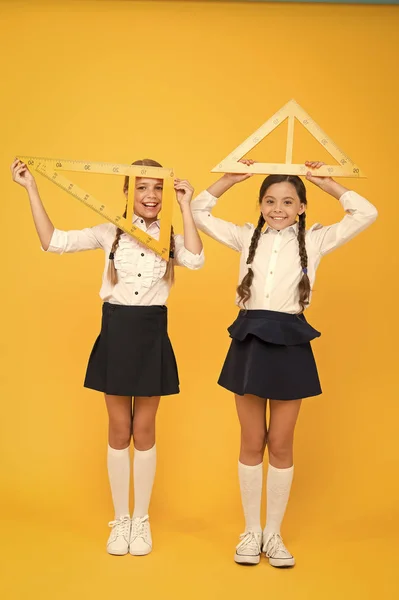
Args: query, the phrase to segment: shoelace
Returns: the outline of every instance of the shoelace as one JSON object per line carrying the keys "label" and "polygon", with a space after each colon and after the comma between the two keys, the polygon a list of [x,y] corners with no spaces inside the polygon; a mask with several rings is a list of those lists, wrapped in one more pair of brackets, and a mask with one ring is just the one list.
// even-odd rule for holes
{"label": "shoelace", "polygon": [[145,541],[148,533],[148,528],[149,522],[148,524],[149,516],[147,515],[143,517],[137,517],[132,520],[132,538],[142,537]]}
{"label": "shoelace", "polygon": [[271,557],[278,558],[289,558],[292,556],[285,547],[282,539],[280,535],[276,533],[271,536],[267,542],[265,550],[266,554]]}
{"label": "shoelace", "polygon": [[240,542],[235,550],[240,551],[246,549],[250,550],[257,554],[261,553],[260,552],[260,536],[258,533],[258,539],[256,533],[251,531],[250,532],[244,533],[240,535],[241,542]]}
{"label": "shoelace", "polygon": [[127,516],[122,518],[111,521],[108,523],[109,527],[114,528],[115,526],[115,535],[116,537],[120,536],[124,536],[127,540],[128,539],[130,532],[130,517]]}

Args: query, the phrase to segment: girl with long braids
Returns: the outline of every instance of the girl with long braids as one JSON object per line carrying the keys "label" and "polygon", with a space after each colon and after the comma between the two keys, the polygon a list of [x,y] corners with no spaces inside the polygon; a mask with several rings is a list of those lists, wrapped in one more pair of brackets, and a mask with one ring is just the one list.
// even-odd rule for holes
{"label": "girl with long braids", "polygon": [[[293,437],[302,399],[320,394],[321,389],[310,341],[321,335],[305,320],[304,311],[309,305],[317,267],[322,257],[351,239],[371,224],[377,218],[377,210],[367,200],[328,177],[313,176],[309,170],[305,178],[339,201],[346,214],[339,223],[324,227],[318,223],[306,231],[306,213],[307,201],[305,185],[298,176],[270,175],[262,183],[259,194],[260,215],[256,228],[251,224],[239,226],[215,217],[210,213],[218,198],[235,184],[249,178],[250,174],[225,174],[192,202],[193,215],[198,228],[216,240],[241,253],[240,282],[237,291],[238,317],[228,330],[232,340],[218,383],[235,394],[236,407],[241,428],[241,444],[238,467],[241,496],[245,520],[245,530],[236,548],[235,561],[240,564],[259,564],[262,548],[272,567],[294,566],[295,560],[283,543],[280,530],[289,497],[293,474]],[[262,531],[260,516],[264,452],[267,445],[268,450],[267,499],[266,528]],[[306,166],[311,170],[321,168],[323,162],[306,162]],[[265,411],[269,399],[270,419],[267,427]],[[253,160],[241,160],[246,165],[253,164]]]}
{"label": "girl with long braids", "polygon": [[[179,393],[177,365],[167,331],[167,309],[165,305],[172,285],[175,264],[194,269],[202,267],[204,260],[202,244],[193,219],[190,205],[193,189],[188,181],[175,179],[174,186],[183,221],[184,235],[175,235],[172,227],[170,242],[170,258],[168,262],[110,223],[76,231],[62,231],[55,229],[44,208],[33,176],[25,165],[16,159],[11,167],[13,179],[27,190],[35,225],[43,250],[60,254],[100,248],[105,251],[105,266],[100,294],[103,304],[101,332],[94,345],[89,361],[84,386],[104,393],[109,420],[107,465],[115,515],[107,545],[108,553],[116,555],[145,555],[152,551],[152,542],[148,511],[156,468],[155,419],[161,396]],[[130,180],[125,177],[124,192],[127,198],[129,186],[134,184],[134,223],[154,238],[159,239],[160,223],[158,216],[162,207],[162,179],[141,177]],[[130,459],[129,449],[132,436],[134,445],[133,477],[134,481],[134,513],[130,519],[129,499]],[[161,167],[157,161],[146,159],[132,163],[138,165]]]}

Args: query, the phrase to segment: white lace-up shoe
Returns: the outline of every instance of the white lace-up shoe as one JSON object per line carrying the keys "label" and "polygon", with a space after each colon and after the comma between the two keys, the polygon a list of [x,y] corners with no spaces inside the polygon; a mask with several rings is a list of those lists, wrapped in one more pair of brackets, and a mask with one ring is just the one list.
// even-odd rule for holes
{"label": "white lace-up shoe", "polygon": [[266,556],[269,560],[270,565],[281,568],[288,567],[293,567],[295,564],[295,559],[289,552],[286,548],[284,544],[280,534],[274,533],[265,538],[264,536],[263,546],[263,550]]}
{"label": "white lace-up shoe", "polygon": [[129,551],[131,555],[138,556],[146,555],[150,553],[152,549],[152,538],[148,514],[147,516],[133,518],[131,523],[132,523],[130,538]]}
{"label": "white lace-up shoe", "polygon": [[129,543],[131,524],[130,516],[128,515],[110,522],[108,526],[113,527],[107,543],[107,553],[114,555],[124,555],[128,553],[129,549]]}
{"label": "white lace-up shoe", "polygon": [[260,559],[262,539],[262,533],[249,531],[240,535],[240,543],[236,547],[236,551],[234,559],[236,563],[246,565],[255,565],[259,563]]}

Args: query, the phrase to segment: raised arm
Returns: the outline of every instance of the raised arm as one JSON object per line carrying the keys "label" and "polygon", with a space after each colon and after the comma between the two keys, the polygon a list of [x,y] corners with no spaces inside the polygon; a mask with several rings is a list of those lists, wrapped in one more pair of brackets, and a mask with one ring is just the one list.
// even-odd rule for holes
{"label": "raised arm", "polygon": [[34,222],[41,244],[43,250],[60,254],[66,252],[70,253],[100,248],[103,248],[106,237],[112,234],[115,227],[110,223],[102,224],[88,229],[64,231],[55,228],[48,215],[41,200],[36,183],[35,179],[25,164],[20,161],[15,160],[11,167],[12,175],[14,181],[26,189],[30,202],[31,209]]}
{"label": "raised arm", "polygon": [[191,207],[191,202],[194,190],[190,183],[186,180],[175,179],[174,185],[176,193],[176,197],[181,211],[183,220],[184,242],[184,247],[193,254],[198,255],[203,251],[203,245],[193,218]]}
{"label": "raised arm", "polygon": [[[377,209],[367,200],[355,192],[350,190],[329,177],[316,177],[308,173],[307,179],[319,187],[328,194],[339,200],[345,212],[343,219],[337,223],[329,226],[315,226],[310,230],[308,235],[310,240],[316,247],[320,254],[325,255],[353,238],[373,223],[376,219],[378,215]],[[317,168],[324,163],[305,163],[312,168]]]}
{"label": "raised arm", "polygon": [[35,179],[32,174],[24,163],[16,159],[12,164],[11,167],[12,176],[14,181],[26,189],[29,198],[31,210],[35,227],[43,249],[47,250],[48,248],[55,229],[44,207],[39,194]]}
{"label": "raised arm", "polygon": [[[211,212],[216,203],[217,199],[234,185],[245,180],[253,175],[247,173],[245,174],[225,174],[218,180],[212,184],[204,191],[199,194],[192,203],[192,207],[194,219],[199,229],[214,239],[237,251],[241,251],[243,247],[243,232],[244,228],[230,222],[214,217]],[[255,161],[249,160],[242,160],[243,164],[251,164]]]}

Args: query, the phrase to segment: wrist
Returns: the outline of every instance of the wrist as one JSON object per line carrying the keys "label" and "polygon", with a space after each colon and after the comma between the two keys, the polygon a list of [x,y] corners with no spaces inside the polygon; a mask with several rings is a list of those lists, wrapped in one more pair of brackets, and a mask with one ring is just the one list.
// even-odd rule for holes
{"label": "wrist", "polygon": [[180,204],[180,209],[182,213],[191,213],[191,208],[190,201],[182,201]]}
{"label": "wrist", "polygon": [[30,197],[31,194],[37,194],[38,192],[38,190],[35,179],[33,181],[29,183],[26,185],[26,189]]}
{"label": "wrist", "polygon": [[229,185],[233,185],[236,183],[235,178],[235,174],[227,173],[226,173],[220,178],[220,182],[221,181],[231,184]]}
{"label": "wrist", "polygon": [[342,195],[343,186],[333,180],[330,181],[325,183],[322,187],[323,191],[337,198],[338,198]]}

